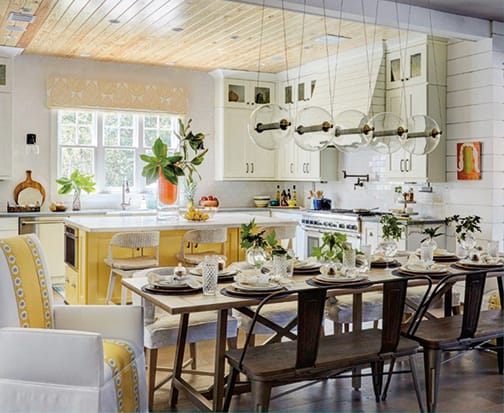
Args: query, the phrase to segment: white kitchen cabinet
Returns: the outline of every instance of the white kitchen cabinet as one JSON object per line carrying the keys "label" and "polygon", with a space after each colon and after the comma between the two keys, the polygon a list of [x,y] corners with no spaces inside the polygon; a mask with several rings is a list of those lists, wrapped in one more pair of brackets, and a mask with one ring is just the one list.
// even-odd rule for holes
{"label": "white kitchen cabinet", "polygon": [[398,88],[411,85],[428,83],[438,85],[446,85],[446,41],[425,36],[426,38],[409,45],[408,47],[394,47],[387,51],[386,60],[386,89]]}
{"label": "white kitchen cabinet", "polygon": [[48,270],[53,284],[63,283],[65,275],[64,250],[64,217],[58,216],[60,217],[44,217],[39,219],[37,229],[38,227],[37,233],[44,251],[48,267]]}
{"label": "white kitchen cabinet", "polygon": [[[256,79],[257,75],[250,72],[239,72],[218,70],[210,73],[215,78],[215,132],[216,180],[276,180],[276,156],[275,151],[268,151],[257,146],[249,136],[247,128],[250,116],[253,111],[258,105],[275,101],[275,86],[273,81],[269,82],[265,81],[257,83]],[[243,79],[237,77],[241,75]]]}
{"label": "white kitchen cabinet", "polygon": [[1,130],[0,140],[2,149],[0,152],[0,180],[12,178],[12,98],[11,93],[5,92],[0,92],[0,132]]}
{"label": "white kitchen cabinet", "polygon": [[[386,110],[400,116],[405,123],[409,115],[427,115],[435,119],[438,123],[442,131],[445,131],[446,107],[446,86],[439,86],[421,84],[387,91],[386,102]],[[390,181],[415,182],[442,182],[446,180],[446,147],[444,133],[442,133],[440,142],[435,150],[427,155],[412,155],[402,149],[390,155],[388,166],[385,175]]]}
{"label": "white kitchen cabinet", "polygon": [[281,105],[285,105],[300,109],[304,107],[303,102],[309,102],[315,92],[317,81],[313,76],[304,76],[300,78],[291,79],[280,83],[280,97],[279,102]]}

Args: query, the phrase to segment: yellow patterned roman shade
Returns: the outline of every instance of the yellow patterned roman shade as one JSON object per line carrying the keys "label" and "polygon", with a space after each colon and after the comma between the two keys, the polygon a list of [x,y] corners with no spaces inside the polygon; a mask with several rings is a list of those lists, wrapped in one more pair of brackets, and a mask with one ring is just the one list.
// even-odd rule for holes
{"label": "yellow patterned roman shade", "polygon": [[109,81],[64,77],[50,77],[47,81],[47,107],[52,108],[80,108],[114,110],[148,111],[155,112],[164,112],[174,114],[187,114],[187,93],[184,88],[171,86],[159,83],[144,83]]}

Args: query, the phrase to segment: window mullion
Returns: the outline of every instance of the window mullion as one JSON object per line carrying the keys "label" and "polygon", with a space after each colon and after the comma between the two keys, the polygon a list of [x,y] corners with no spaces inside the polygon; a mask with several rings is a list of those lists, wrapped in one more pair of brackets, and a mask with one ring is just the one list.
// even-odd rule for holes
{"label": "window mullion", "polygon": [[96,145],[95,168],[96,179],[100,192],[106,192],[105,179],[105,167],[104,169],[105,161],[104,156],[103,117],[103,112],[96,112],[96,126],[95,130],[96,134]]}

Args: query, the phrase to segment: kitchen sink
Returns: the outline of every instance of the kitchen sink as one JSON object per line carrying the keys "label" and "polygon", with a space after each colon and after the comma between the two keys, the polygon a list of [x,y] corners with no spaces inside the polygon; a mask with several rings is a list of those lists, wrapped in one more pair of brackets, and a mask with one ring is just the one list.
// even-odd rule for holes
{"label": "kitchen sink", "polygon": [[133,216],[150,215],[154,215],[156,214],[156,210],[150,209],[128,209],[126,210],[110,210],[105,213],[106,215],[119,216]]}

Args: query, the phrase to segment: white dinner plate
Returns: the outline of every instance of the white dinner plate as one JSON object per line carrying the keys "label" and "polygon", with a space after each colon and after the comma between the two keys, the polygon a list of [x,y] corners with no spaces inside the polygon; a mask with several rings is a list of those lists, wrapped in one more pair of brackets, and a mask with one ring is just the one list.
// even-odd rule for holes
{"label": "white dinner plate", "polygon": [[407,271],[420,274],[429,274],[442,273],[447,272],[447,267],[436,264],[433,264],[430,268],[426,268],[426,267],[422,265],[412,264],[406,264],[401,268],[403,268]]}
{"label": "white dinner plate", "polygon": [[316,276],[315,275],[315,279],[326,282],[342,283],[349,282],[353,282],[360,281],[368,278],[366,277],[368,276],[357,274],[358,275],[348,276],[340,276],[342,275],[330,276],[329,276],[321,274]]}
{"label": "white dinner plate", "polygon": [[490,263],[481,261],[472,261],[468,259],[464,259],[464,260],[459,261],[459,263],[465,266],[470,267],[472,266],[477,267],[499,267],[504,265],[504,263],[495,261]]}
{"label": "white dinner plate", "polygon": [[278,284],[269,282],[270,283],[264,284],[249,284],[237,282],[232,284],[233,287],[239,290],[248,291],[276,291],[281,289],[284,288],[283,286]]}
{"label": "white dinner plate", "polygon": [[[229,277],[237,274],[237,270],[231,270],[227,269],[218,272],[218,277]],[[200,276],[202,275],[202,269],[200,268],[193,268],[189,270],[189,273],[193,275]]]}

